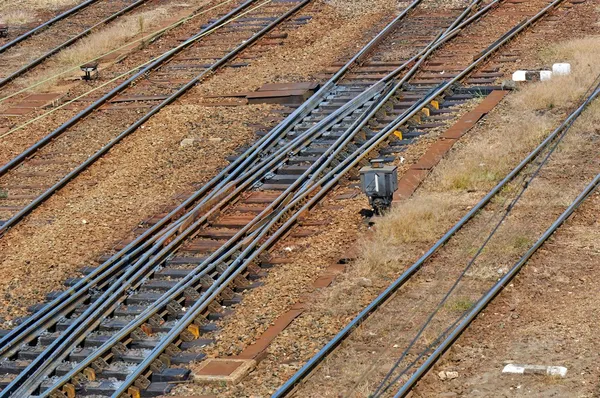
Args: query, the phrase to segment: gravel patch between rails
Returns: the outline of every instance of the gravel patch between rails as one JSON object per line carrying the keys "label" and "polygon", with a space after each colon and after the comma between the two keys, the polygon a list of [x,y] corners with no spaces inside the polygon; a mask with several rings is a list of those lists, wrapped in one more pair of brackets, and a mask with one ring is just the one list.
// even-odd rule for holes
{"label": "gravel patch between rails", "polygon": [[[4,307],[0,314],[6,321],[27,314],[26,307],[39,301],[50,291],[62,288],[61,282],[68,277],[74,276],[79,268],[93,262],[98,256],[126,237],[139,222],[156,213],[177,193],[192,190],[191,184],[204,181],[225,165],[224,157],[254,138],[248,124],[268,124],[282,115],[273,116],[270,112],[274,106],[251,106],[228,108],[202,107],[193,104],[199,99],[187,100],[188,96],[162,111],[79,177],[4,236],[0,241],[0,273],[6,278],[0,284],[0,295]],[[309,68],[312,63],[329,66],[333,59],[347,55],[347,43],[355,43],[360,32],[359,27],[353,27],[355,34],[344,37],[342,28],[358,23],[370,27],[384,16],[369,15],[359,21],[346,22],[334,33],[335,41],[307,41],[307,37],[318,38],[327,22],[335,19],[327,8],[316,4],[314,10],[305,8],[304,13],[313,15],[313,20],[299,29],[301,35],[291,34],[282,46],[253,61],[262,65],[261,73],[250,73],[261,68],[245,68],[247,73],[233,73],[229,70],[212,77],[195,90],[202,90],[205,85],[217,88],[223,82],[239,91],[250,91],[266,83],[281,81],[286,70],[294,70],[295,76],[307,76],[321,70],[321,66]],[[183,149],[179,145],[182,138],[210,137],[222,139],[217,144],[205,140],[196,146]],[[297,59],[285,56],[292,53],[288,48],[302,49],[312,54],[311,60],[300,64]],[[363,33],[362,41],[369,41],[369,33]]]}
{"label": "gravel patch between rails", "polygon": [[[252,60],[250,66],[224,70],[216,74],[212,79],[192,90],[195,95],[225,95],[242,91],[237,82],[241,82],[246,91],[254,91],[267,82],[280,83],[299,82],[304,81],[321,72],[338,60],[346,61],[358,51],[394,17],[395,12],[372,12],[349,17],[340,14],[339,10],[323,1],[316,1],[313,5],[304,9],[303,15],[312,15],[312,20],[307,25],[288,32],[288,38],[284,40],[284,45],[267,53],[260,59]],[[394,2],[387,0],[375,2],[382,5],[387,4],[386,10],[392,10]],[[273,34],[282,32],[280,27]]]}
{"label": "gravel patch between rails", "polygon": [[[273,117],[271,111],[276,107],[271,105],[256,105],[223,109],[188,105],[174,105],[167,108],[135,134],[125,141],[49,201],[31,216],[0,239],[0,273],[3,277],[0,286],[3,307],[0,316],[8,319],[26,314],[26,307],[42,300],[47,292],[62,288],[61,281],[76,274],[79,268],[89,263],[126,236],[139,222],[160,210],[176,194],[192,189],[192,184],[205,182],[226,164],[225,157],[242,144],[254,138],[253,129],[247,126],[248,121],[260,120],[264,122]],[[183,138],[194,138],[198,142],[193,146],[180,147]]]}

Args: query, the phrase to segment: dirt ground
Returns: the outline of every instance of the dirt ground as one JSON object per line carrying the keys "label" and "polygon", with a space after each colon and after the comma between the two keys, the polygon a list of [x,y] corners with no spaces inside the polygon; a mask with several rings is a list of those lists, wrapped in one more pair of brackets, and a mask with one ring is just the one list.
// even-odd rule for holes
{"label": "dirt ground", "polygon": [[[599,392],[600,367],[598,363],[598,352],[600,348],[597,326],[593,320],[600,311],[597,296],[597,280],[600,276],[600,234],[599,225],[600,195],[596,192],[583,205],[533,257],[507,290],[501,293],[459,339],[415,389],[413,397],[597,397]],[[566,378],[536,375],[513,375],[500,373],[507,362],[518,364],[564,366],[569,369]],[[457,379],[443,381],[438,376],[439,371],[458,371]]]}
{"label": "dirt ground", "polygon": [[[110,154],[0,241],[0,274],[6,275],[0,283],[1,312],[8,326],[11,318],[24,314],[26,306],[39,301],[47,292],[61,287],[61,282],[120,240],[143,219],[156,212],[176,194],[208,178],[224,164],[224,156],[253,137],[249,123],[273,121],[272,106],[258,106],[223,110],[196,106],[193,102],[207,94],[252,90],[267,82],[298,81],[309,78],[360,45],[396,4],[384,1],[357,22],[346,16],[356,14],[349,6],[362,3],[330,1],[331,6],[345,7],[338,14],[326,7],[307,26],[292,33],[282,48],[255,61],[248,68],[227,70],[196,89],[189,97],[151,120],[143,130],[128,139]],[[594,396],[599,368],[594,362],[597,343],[594,331],[587,320],[599,310],[591,302],[589,307],[572,309],[577,303],[594,301],[594,265],[599,252],[597,234],[597,209],[599,198],[595,196],[535,259],[509,290],[486,311],[483,322],[479,319],[414,392],[416,396],[512,396],[518,394],[533,396],[564,396],[575,390],[583,396]],[[249,292],[237,310],[231,323],[226,323],[212,356],[235,354],[264,330],[279,313],[293,303],[326,265],[348,247],[355,245],[358,233],[367,231],[357,212],[366,204],[360,199],[327,203],[345,206],[342,212],[321,207],[316,213],[316,217],[331,218],[334,227],[329,234],[298,241],[295,261],[269,273],[265,284],[271,287]],[[398,269],[389,268],[388,273],[358,285],[354,279],[347,285],[343,276],[335,289],[322,291],[324,301],[318,302],[273,342],[267,357],[246,381],[230,389],[181,386],[177,393],[215,393],[219,396],[265,396],[271,393],[325,343],[383,288],[390,282]],[[473,204],[484,189],[454,195],[446,220],[433,219],[436,228],[432,234],[402,245],[403,251],[395,253],[396,258],[403,257],[399,267],[417,258],[442,231]],[[569,376],[564,380],[524,376],[500,376],[502,361],[507,360],[569,366]],[[458,370],[459,378],[442,383],[436,375],[439,370]],[[182,138],[199,138],[201,143],[183,149],[179,144]],[[339,395],[339,391],[314,389],[316,396]],[[436,206],[450,197],[436,198],[434,194],[427,205]],[[339,308],[323,308],[323,302],[339,304]],[[500,108],[494,117],[501,119],[507,116]],[[420,148],[406,158],[418,159]],[[514,244],[526,246],[529,237]],[[373,28],[363,36],[363,27]],[[426,276],[420,283],[431,284]],[[309,263],[311,268],[298,273]]]}
{"label": "dirt ground", "polygon": [[[191,101],[182,98],[178,105],[172,105],[154,117],[134,134],[126,139],[106,156],[4,236],[0,241],[0,273],[7,276],[0,285],[3,308],[0,314],[9,325],[12,318],[26,314],[26,307],[42,300],[46,293],[61,288],[62,280],[75,275],[80,267],[93,263],[96,258],[128,235],[140,222],[156,213],[171,200],[173,195],[193,189],[192,184],[204,181],[225,165],[225,157],[254,138],[252,126],[258,124],[269,125],[282,116],[270,113],[272,106],[252,106],[228,108],[203,107],[195,105],[199,98],[190,92]],[[299,29],[264,59],[252,60],[261,66],[242,73],[224,72],[223,77],[219,73],[195,90],[202,90],[206,87],[220,88],[222,94],[227,87],[235,87],[237,91],[250,91],[266,83],[289,81],[283,70],[294,70],[289,79],[293,81],[302,78],[310,80],[310,74],[323,71],[318,65],[330,65],[332,59],[348,56],[348,47],[343,44],[368,41],[376,29],[374,23],[384,23],[385,16],[380,14],[367,14],[361,19],[336,18],[335,10],[319,3],[313,10],[316,18]],[[288,47],[296,49],[302,47],[317,67],[302,69],[308,62],[300,64],[291,56]],[[197,138],[195,146],[182,148],[179,143],[185,138]],[[331,35],[323,35],[323,26],[330,26]],[[323,45],[334,45],[334,50],[322,51]],[[218,86],[224,79],[227,83],[226,87]],[[360,26],[370,27],[366,32]],[[354,32],[343,35],[344,30]]]}

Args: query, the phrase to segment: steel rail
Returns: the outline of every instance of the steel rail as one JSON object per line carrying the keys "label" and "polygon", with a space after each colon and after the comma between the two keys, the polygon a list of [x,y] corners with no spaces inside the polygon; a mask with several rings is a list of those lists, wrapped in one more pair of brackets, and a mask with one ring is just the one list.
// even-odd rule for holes
{"label": "steel rail", "polygon": [[70,9],[47,21],[33,29],[29,31],[1,46],[0,47],[0,54],[17,44],[42,30],[59,21],[77,12],[98,1],[99,0],[88,0]]}
{"label": "steel rail", "polygon": [[[156,225],[129,245],[117,253],[113,258],[108,260],[100,267],[85,279],[90,279],[96,276],[106,269],[116,261],[115,257],[122,258],[116,265],[123,265],[132,255],[132,251],[139,252],[139,245],[169,221],[169,217],[173,217],[177,212],[181,211],[181,208],[193,201],[200,195],[206,192],[211,186],[204,186],[197,194],[190,198],[179,207]],[[21,333],[23,328],[30,323],[34,318],[39,317],[46,311],[40,310],[30,317],[22,324],[18,327],[14,329],[0,340],[0,354],[5,352],[7,342],[14,338],[16,333]],[[69,289],[52,302],[59,306],[65,304],[65,300],[70,298],[79,288],[83,287],[83,283],[79,283]],[[31,327],[39,327],[39,324],[36,324]],[[250,2],[247,2],[243,5],[246,5]],[[0,232],[4,230],[0,229]]]}
{"label": "steel rail", "polygon": [[[0,168],[0,177],[24,161],[38,150],[60,135],[132,84],[139,78],[162,64],[184,49],[188,47],[204,36],[204,34],[222,25],[257,0],[248,0],[243,3],[178,46],[168,51],[135,74],[104,95],[61,126]],[[117,142],[132,131],[129,127],[115,139],[101,149],[43,193],[7,221],[4,225],[0,226],[0,236],[17,223],[54,193],[105,153]]]}
{"label": "steel rail", "polygon": [[[113,305],[113,307],[118,304],[118,302],[114,304],[108,299],[112,299],[113,290],[129,277],[136,268],[135,267],[131,267],[126,274],[121,277],[117,282],[113,282],[109,290],[102,295],[82,316],[77,319],[78,321],[87,317],[92,316],[94,320],[98,320],[102,313],[106,313],[106,309],[104,307],[107,305]],[[279,24],[301,8],[310,2],[310,0],[305,0],[286,12],[282,17],[272,22],[267,29],[261,30],[260,35],[263,35]],[[146,264],[144,268],[136,273],[135,275],[140,281],[144,274],[139,274],[142,272],[147,270],[150,265]],[[45,352],[51,352],[59,342],[62,339],[56,339],[53,343]],[[73,324],[63,335],[68,334],[77,324]],[[40,355],[35,361],[43,361],[45,357],[44,355]],[[24,371],[20,376],[24,377],[29,375],[27,371]],[[24,390],[26,387],[18,391],[23,394],[29,392]],[[95,303],[104,303],[103,307],[97,308],[99,306]],[[78,330],[81,334],[83,326],[84,327],[88,325],[82,325]],[[148,253],[141,261],[143,261],[149,257],[150,253]],[[47,369],[49,362],[45,361],[45,369]],[[167,238],[162,238],[162,244]],[[65,342],[61,347],[64,349]],[[35,380],[35,378],[31,378],[30,380]],[[28,384],[33,384],[33,381]],[[92,315],[90,314],[94,311]]]}
{"label": "steel rail", "polygon": [[[51,187],[31,202],[3,224],[0,228],[0,236],[5,233],[8,229],[15,225],[36,208],[102,156],[125,137],[134,131],[152,116],[165,106],[171,103],[192,87],[205,76],[220,65],[213,65],[213,67],[202,74],[154,108],[93,155]],[[0,169],[0,176],[22,162],[42,145],[46,145],[52,138],[47,140],[48,136],[30,148],[16,157]],[[357,62],[376,46],[383,36],[380,33],[334,76],[332,80],[335,81],[347,71],[347,67]],[[399,21],[403,18],[415,7],[423,0],[415,0],[396,18],[381,32],[385,35],[394,28]],[[65,126],[63,125],[50,135],[52,135]],[[98,107],[110,98],[106,98],[102,103],[98,103]],[[137,75],[130,78],[129,81],[135,80]],[[81,113],[95,106],[93,104]],[[129,85],[125,81],[122,86]],[[250,41],[244,44],[250,45]]]}
{"label": "steel rail", "polygon": [[231,18],[258,0],[247,0],[222,17],[207,26],[199,32],[186,40],[181,44],[169,50],[142,68],[136,73],[102,96],[76,115],[67,121],[50,133],[7,163],[0,168],[0,177],[4,175],[51,141],[63,133],[69,128],[73,126],[111,99],[127,88],[140,78],[150,71],[160,66],[177,54],[195,43],[207,33],[224,24]]}
{"label": "steel rail", "polygon": [[[237,11],[241,11],[241,10],[249,5],[252,1],[252,0],[246,2],[236,9],[217,21],[213,24],[210,25],[212,26],[216,26],[222,21],[228,20],[230,16],[235,15],[236,12],[237,14]],[[5,346],[3,346],[2,350],[6,349],[5,348]],[[203,29],[204,32],[207,29]]]}
{"label": "steel rail", "polygon": [[[19,334],[28,335],[34,331],[40,331],[44,329],[42,325],[49,322],[54,317],[81,296],[82,289],[97,286],[99,279],[92,279],[100,275],[105,281],[112,277],[111,268],[120,269],[157,238],[150,239],[151,235],[159,233],[159,229],[174,219],[176,215],[180,214],[191,204],[207,193],[211,189],[216,186],[215,190],[228,183],[245,168],[255,160],[268,146],[272,142],[284,134],[299,120],[310,113],[315,107],[331,90],[347,71],[378,44],[381,38],[389,32],[389,28],[406,14],[402,13],[352,58],[324,85],[309,100],[305,102],[267,135],[263,136],[247,150],[198,191],[192,195],[147,231],[98,267],[92,272],[51,302],[46,306],[29,317],[21,324],[0,340],[0,347],[6,347],[10,341],[14,341]],[[13,345],[17,346],[25,340],[21,340]],[[205,203],[207,198],[200,203]]]}
{"label": "steel rail", "polygon": [[[208,258],[208,261],[203,264],[205,264],[213,258],[217,253],[213,253],[213,254],[209,260]],[[242,231],[236,235],[239,236],[237,237],[241,236],[244,231]],[[261,218],[262,217],[257,217],[255,220],[255,221]],[[222,201],[225,203],[226,203],[229,201],[227,200]],[[251,225],[247,226],[246,230],[250,227],[250,226]],[[263,212],[263,214],[266,214],[266,212]],[[353,62],[352,60],[351,62]],[[234,238],[233,240],[235,240]],[[199,268],[201,268],[200,266]]]}
{"label": "steel rail", "polygon": [[[146,359],[145,363],[142,363],[135,372],[130,375],[122,387],[113,396],[117,396],[126,389],[127,383],[131,384],[143,371],[144,366],[148,366],[152,358],[159,354],[164,347],[172,342],[198,314],[199,310],[203,310],[208,304],[209,300],[215,297],[227,284],[227,282],[239,275],[243,267],[236,268],[240,263],[240,259],[242,258],[252,250],[252,246],[263,237],[259,234],[255,239],[255,242],[249,246],[219,278],[207,292],[203,296],[204,300],[200,298],[179,323],[177,328],[172,330],[164,340],[154,349],[152,354]],[[244,260],[245,263],[250,262],[259,254],[255,251],[249,258]],[[271,220],[271,225],[278,220]],[[212,293],[210,297],[206,297],[208,293]],[[266,226],[264,230],[269,230]],[[324,190],[321,191],[321,197]],[[268,246],[266,244],[260,247]],[[301,213],[299,211],[296,216]],[[495,48],[489,51],[495,50]]]}
{"label": "steel rail", "polygon": [[69,46],[90,33],[91,32],[101,26],[107,24],[128,12],[136,8],[149,0],[137,0],[137,1],[129,5],[101,21],[86,29],[80,33],[42,55],[0,80],[0,88],[1,88],[32,69],[48,58]]}
{"label": "steel rail", "polygon": [[[278,215],[272,218],[268,225],[262,227],[262,232],[256,235],[253,242],[249,244],[233,263],[227,268],[219,278],[186,313],[185,317],[178,322],[178,327],[171,330],[167,336],[161,341],[147,358],[144,363],[140,364],[136,371],[129,376],[122,388],[113,395],[116,397],[119,393],[124,391],[128,382],[131,383],[144,372],[144,369],[151,363],[153,358],[160,354],[165,347],[173,342],[177,337],[209,304],[226,286],[244,270],[246,265],[254,260],[288,229],[299,216],[311,204],[309,203],[296,213],[261,246],[258,250],[253,250],[257,243],[263,239],[267,231],[278,222],[287,210],[280,210]],[[293,190],[293,186],[301,184],[303,178],[299,178],[295,183],[279,196],[278,200],[282,200],[285,195]],[[285,209],[289,209],[305,198],[298,198],[287,205]],[[332,160],[327,151],[316,163],[325,159]],[[323,190],[317,195],[321,197],[325,194],[327,190]],[[261,217],[254,218],[253,222]],[[308,172],[302,175],[307,176]],[[314,197],[311,201],[315,201]],[[247,254],[249,257],[245,258]]]}
{"label": "steel rail", "polygon": [[[251,170],[251,171],[255,173],[254,177],[255,180],[266,171],[268,167],[273,167],[282,157],[271,161],[264,167],[264,160]],[[277,153],[285,155],[294,148],[293,144],[296,146],[302,144],[302,140],[299,139],[293,142],[289,145],[279,149]],[[188,212],[188,214],[197,214],[202,207],[210,197],[205,199],[193,209]],[[64,307],[74,300],[73,296],[68,296],[68,294],[58,306]],[[51,314],[46,315],[43,319],[37,321],[37,326],[41,322],[49,319],[49,316],[56,314],[56,309],[54,309]],[[32,333],[35,329],[39,331],[39,325],[37,329],[35,325],[30,325],[26,332]],[[18,340],[13,337],[11,341],[11,346],[18,346],[21,341]],[[249,185],[249,182],[242,187],[235,190],[235,194],[239,194],[243,189]],[[338,120],[344,117],[348,113],[344,113],[338,116]],[[28,339],[32,339],[31,335],[24,335]],[[103,274],[102,278],[106,281],[107,277]],[[179,228],[180,221],[174,226]],[[165,233],[171,238],[172,233]],[[7,348],[5,346],[2,352],[6,352]],[[232,196],[228,196],[228,200],[231,200]],[[226,203],[226,201],[221,201],[221,204]],[[256,171],[259,166],[263,167]],[[66,298],[67,302],[64,302]],[[127,257],[130,258],[129,254]]]}
{"label": "steel rail", "polygon": [[534,244],[514,265],[502,278],[491,287],[488,291],[474,306],[460,323],[456,327],[432,353],[427,359],[403,385],[394,396],[394,398],[405,397],[419,380],[420,380],[442,355],[458,338],[483,309],[487,306],[520,271],[527,262],[536,252],[556,231],[591,194],[597,189],[600,184],[600,174],[598,174],[583,190],[564,212],[560,215],[544,233]]}
{"label": "steel rail", "polygon": [[[282,397],[293,391],[296,385],[300,382],[359,325],[365,320],[399,288],[442,246],[460,229],[504,187],[519,171],[527,165],[522,162],[466,215],[414,264],[406,271],[360,313],[316,354],[273,395],[273,397]],[[412,109],[393,122],[379,134],[368,141],[355,152],[355,159],[351,161],[352,155],[346,159],[335,168],[341,170],[345,163],[356,165],[365,154],[385,140],[391,133],[412,117],[431,100],[441,94],[455,82],[460,80],[502,45],[543,16],[551,9],[558,5],[563,0],[555,0],[526,22],[518,25],[516,29],[511,29],[508,34],[503,36],[503,40],[491,46],[474,62],[466,69]],[[551,140],[549,136],[534,152],[539,153]],[[331,187],[335,179],[326,184]],[[551,135],[556,137],[556,132]],[[336,175],[334,170],[331,175]]]}
{"label": "steel rail", "polygon": [[[496,3],[492,2],[486,7],[478,12],[470,18],[463,22],[464,19],[481,0],[474,0],[457,18],[444,32],[440,34],[418,54],[384,78],[385,81],[395,76],[404,68],[410,64],[414,64],[411,68],[388,92],[370,112],[363,115],[354,122],[338,139],[328,150],[325,154],[330,154],[331,158],[329,161],[325,162],[315,171],[312,165],[306,173],[314,172],[314,176],[320,175],[333,160],[356,136],[376,114],[403,86],[418,70],[421,66],[435,50],[458,34],[459,31],[492,8]],[[314,182],[310,181],[308,186]]]}
{"label": "steel rail", "polygon": [[[0,227],[0,236],[17,223],[51,196],[107,152],[125,137],[130,134],[161,109],[175,100],[192,87],[206,75],[221,65],[214,66],[196,78],[154,108],[80,165],[14,215]],[[0,168],[0,177],[22,162],[40,148],[46,145],[54,138],[59,135],[78,121],[116,95],[120,91],[128,86],[140,76],[152,68],[152,65],[148,65],[141,71],[126,81],[99,100],[92,104],[82,112],[50,134]],[[346,72],[348,67],[358,61],[374,48],[383,35],[379,34],[334,76],[333,82]],[[396,24],[421,2],[421,0],[415,0],[381,32],[385,35],[394,28]],[[253,42],[247,41],[245,48]]]}
{"label": "steel rail", "polygon": [[[395,363],[394,367],[380,384],[381,391],[377,392],[373,395],[380,396],[388,390],[395,384],[417,363],[430,351],[433,350],[464,317],[470,309],[467,310],[459,317],[443,332],[438,337],[435,344],[429,345],[427,349],[423,351],[406,367],[398,374],[391,379],[388,379],[398,368],[401,362],[405,357],[420,335],[431,321],[437,312],[442,306],[451,293],[459,284],[477,256],[477,253],[470,261],[440,302],[424,323],[417,334]],[[532,171],[530,176],[525,179],[522,186],[516,195],[510,202],[506,208],[502,217],[497,221],[496,225],[479,248],[478,253],[482,251],[503,221],[508,216],[512,209],[519,200],[547,162],[563,140],[576,119],[572,119],[562,130],[560,135],[552,144],[543,157]],[[579,102],[578,109],[581,105],[585,106],[594,100],[597,94],[596,91],[600,92],[600,84],[594,84],[596,88],[591,88],[584,94],[584,98]],[[383,389],[384,383],[388,385]],[[600,80],[599,76],[595,83]]]}

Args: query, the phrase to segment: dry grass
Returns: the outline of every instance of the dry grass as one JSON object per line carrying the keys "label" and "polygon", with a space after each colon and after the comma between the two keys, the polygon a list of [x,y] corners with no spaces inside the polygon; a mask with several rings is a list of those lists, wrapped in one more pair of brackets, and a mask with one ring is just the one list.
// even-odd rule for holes
{"label": "dry grass", "polygon": [[581,97],[598,73],[597,57],[600,52],[600,39],[591,37],[550,47],[541,53],[540,57],[544,64],[550,66],[557,62],[567,62],[571,63],[573,74],[566,76],[556,76],[549,82],[534,84],[517,97],[516,105],[529,110],[550,110],[561,104],[573,104]]}
{"label": "dry grass", "polygon": [[11,25],[19,25],[33,22],[37,17],[37,13],[42,11],[49,10],[55,12],[61,9],[73,6],[81,1],[77,0],[20,0],[18,3],[18,9],[15,9],[15,2],[11,0],[0,1],[0,23],[3,23]]}
{"label": "dry grass", "polygon": [[[589,86],[600,71],[600,66],[591,62],[594,54],[600,51],[600,38],[580,40],[554,47],[542,53],[546,61],[566,61],[571,63],[573,74],[546,82],[529,84],[510,97],[503,106],[504,112],[497,117],[493,129],[488,127],[485,135],[473,137],[441,162],[421,189],[412,199],[405,202],[377,222],[374,233],[358,245],[360,255],[347,274],[343,275],[318,307],[325,312],[339,316],[347,315],[368,296],[368,292],[384,286],[422,254],[424,250],[463,214],[468,204],[473,204],[473,197],[480,197],[500,180],[564,118],[565,110],[573,106]],[[505,228],[486,249],[470,273],[470,277],[497,278],[499,268],[509,264],[533,242],[533,236],[521,227]],[[597,134],[600,116],[600,101],[596,102],[575,124],[572,134],[560,147],[561,156],[571,147],[574,157],[583,137],[576,132],[589,131]],[[556,192],[549,183],[541,179],[529,189],[528,197],[551,206],[564,206],[572,200],[573,192]],[[473,242],[464,242],[466,254],[472,254]],[[515,187],[510,187],[502,194],[512,198]],[[502,206],[502,196],[493,206]]]}
{"label": "dry grass", "polygon": [[563,114],[556,114],[555,109],[573,107],[590,85],[600,69],[595,61],[595,54],[600,53],[600,38],[588,38],[549,48],[541,53],[544,63],[550,65],[554,62],[566,61],[572,63],[572,75],[555,77],[551,81],[530,84],[512,96],[508,103],[504,117],[504,124],[489,134],[469,144],[469,151],[465,151],[464,156],[441,162],[434,172],[431,187],[439,191],[487,191],[511,169],[517,159],[537,145],[554,127]]}
{"label": "dry grass", "polygon": [[165,7],[161,7],[146,11],[125,17],[103,29],[94,33],[80,41],[75,45],[57,55],[55,62],[58,68],[65,68],[79,65],[104,54],[126,43],[136,36],[145,32],[159,24],[169,12],[169,9]]}
{"label": "dry grass", "polygon": [[[109,25],[103,29],[98,30],[79,41],[74,45],[62,51],[49,61],[48,66],[44,71],[34,76],[26,77],[19,81],[22,86],[27,87],[37,84],[37,90],[50,90],[62,82],[51,78],[66,70],[73,68],[100,57],[107,53],[132,41],[135,37],[154,30],[169,13],[170,7],[159,7],[152,10],[142,12],[125,17]],[[73,76],[79,74],[79,70],[72,72]],[[37,83],[45,80],[49,80],[42,84]]]}

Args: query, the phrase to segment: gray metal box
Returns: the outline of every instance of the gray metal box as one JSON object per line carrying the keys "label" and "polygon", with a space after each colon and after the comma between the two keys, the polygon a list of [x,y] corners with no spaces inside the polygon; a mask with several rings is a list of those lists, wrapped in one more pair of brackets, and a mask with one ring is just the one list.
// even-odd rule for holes
{"label": "gray metal box", "polygon": [[360,169],[361,190],[369,197],[391,197],[398,187],[397,166],[383,166],[379,167],[365,166]]}

